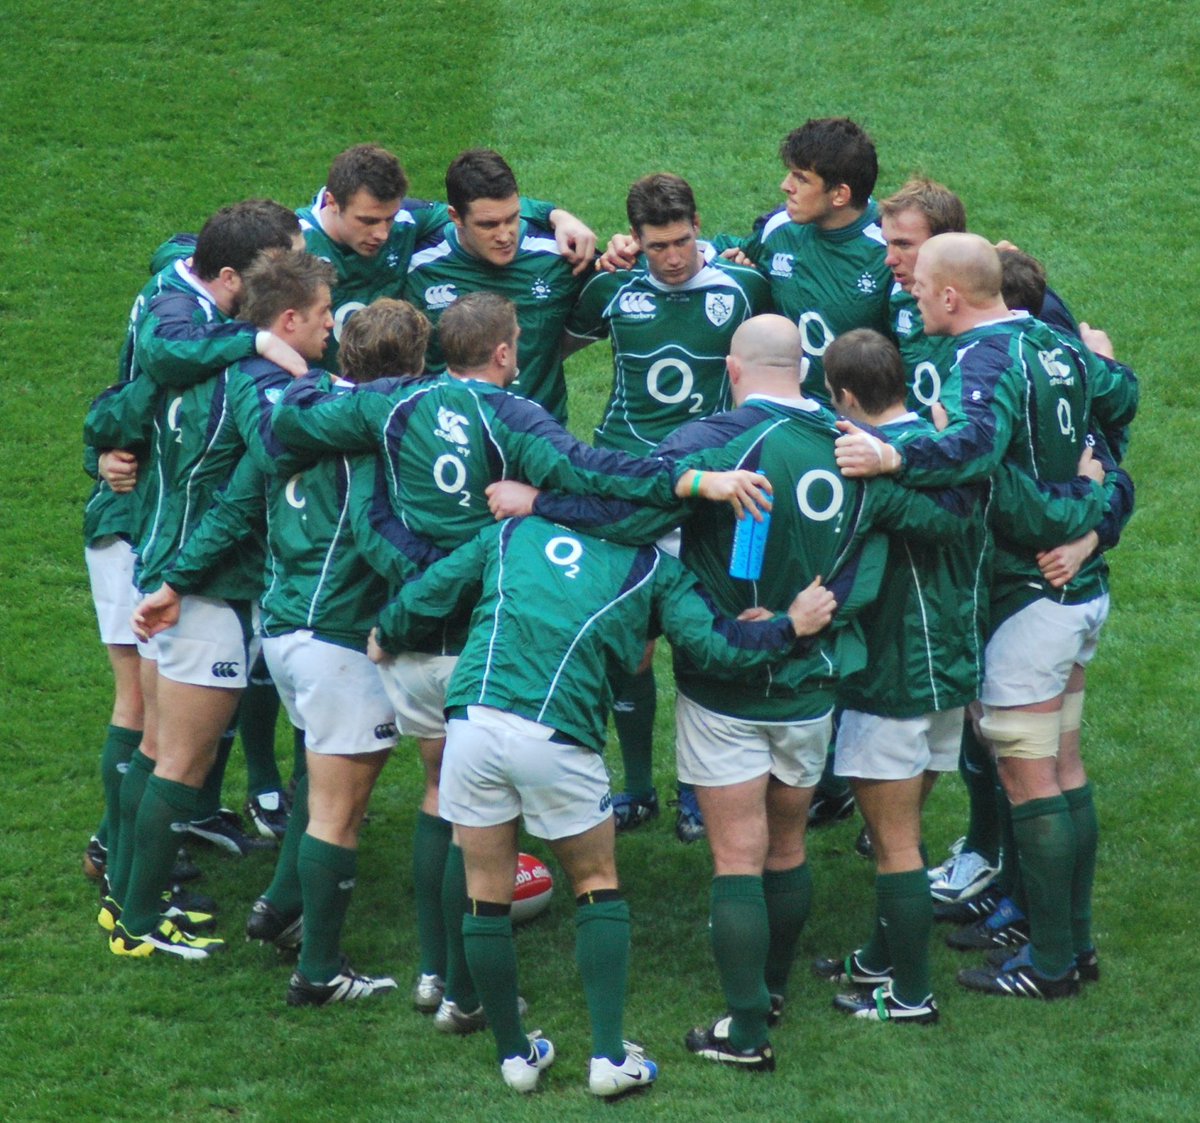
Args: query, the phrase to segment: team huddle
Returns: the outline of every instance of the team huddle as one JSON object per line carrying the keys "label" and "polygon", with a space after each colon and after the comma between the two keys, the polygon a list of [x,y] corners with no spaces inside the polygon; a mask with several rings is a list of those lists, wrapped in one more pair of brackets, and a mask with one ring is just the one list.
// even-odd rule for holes
{"label": "team huddle", "polygon": [[[660,813],[652,772],[656,637],[670,642],[675,683],[676,834],[686,843],[707,836],[713,859],[709,926],[726,1012],[685,1034],[689,1052],[716,1063],[766,1072],[813,892],[804,836],[827,791],[849,784],[877,870],[875,919],[867,942],[811,966],[838,987],[834,1009],[874,1023],[936,1023],[929,950],[934,918],[957,921],[950,946],[984,953],[957,981],[987,995],[1060,999],[1100,976],[1090,914],[1099,830],[1079,742],[1086,670],[1109,608],[1105,560],[1133,510],[1133,484],[1121,467],[1138,388],[1103,332],[1076,322],[1030,256],[967,232],[963,204],[943,185],[919,178],[877,203],[875,146],[852,120],[811,119],[782,141],[785,204],[742,236],[702,238],[693,188],[676,174],[647,174],[627,192],[629,227],[597,257],[595,235],[570,212],[525,196],[499,153],[468,149],[448,166],[445,204],[411,200],[397,158],[372,144],[341,152],[311,205],[295,212],[265,199],[235,204],[160,247],[130,317],[118,383],[96,398],[85,422],[86,457],[98,480],[85,517],[88,570],[117,691],[101,767],[107,812],[84,861],[102,879],[99,921],[117,956],[204,959],[223,950],[209,902],[188,891],[181,831],[239,852],[279,841],[274,879],[252,906],[245,934],[297,957],[285,998],[293,1006],[365,999],[397,988],[395,978],[356,971],[340,951],[363,822],[376,780],[400,736],[415,738],[425,775],[412,852],[419,950],[411,1001],[443,1033],[492,1031],[504,1083],[530,1093],[556,1054],[518,993],[512,910],[520,826],[554,850],[576,897],[576,954],[592,1032],[589,1091],[607,1099],[650,1087],[659,1068],[623,1030],[631,916],[619,884],[614,838]],[[606,338],[613,352],[612,391],[590,446],[567,432],[566,356]],[[921,840],[921,808],[940,773],[961,770],[971,801],[967,834],[945,864],[931,870]],[[246,744],[253,840],[219,801],[225,764],[236,728]],[[274,720],[280,701],[298,733],[293,791],[274,762]],[[614,794],[602,755],[611,712],[619,739],[625,787]]]}

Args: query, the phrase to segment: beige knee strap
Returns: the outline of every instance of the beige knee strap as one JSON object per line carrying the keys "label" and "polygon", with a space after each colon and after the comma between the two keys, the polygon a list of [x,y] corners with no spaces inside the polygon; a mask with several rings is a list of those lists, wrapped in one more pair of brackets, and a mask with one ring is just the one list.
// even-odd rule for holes
{"label": "beige knee strap", "polygon": [[1077,692],[1069,692],[1064,695],[1062,708],[1060,712],[1060,732],[1066,734],[1081,729],[1085,690],[1081,690]]}
{"label": "beige knee strap", "polygon": [[980,726],[983,736],[991,743],[998,758],[1046,759],[1056,757],[1058,752],[1061,716],[1059,712],[1046,713],[992,708],[985,704]]}

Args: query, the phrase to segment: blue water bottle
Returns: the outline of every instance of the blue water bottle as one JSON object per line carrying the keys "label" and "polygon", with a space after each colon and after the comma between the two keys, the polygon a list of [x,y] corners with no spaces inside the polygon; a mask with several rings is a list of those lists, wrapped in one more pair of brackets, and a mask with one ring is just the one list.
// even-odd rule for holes
{"label": "blue water bottle", "polygon": [[770,525],[770,511],[761,511],[762,520],[758,521],[748,512],[736,524],[728,572],[731,577],[747,580],[757,580],[761,575],[764,552]]}

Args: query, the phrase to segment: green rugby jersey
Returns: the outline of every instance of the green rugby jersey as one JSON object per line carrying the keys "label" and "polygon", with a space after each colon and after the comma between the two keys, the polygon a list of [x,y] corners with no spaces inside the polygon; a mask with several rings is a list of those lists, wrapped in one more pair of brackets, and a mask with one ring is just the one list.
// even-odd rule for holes
{"label": "green rugby jersey", "polygon": [[700,243],[708,259],[697,274],[682,285],[663,285],[647,268],[592,275],[565,325],[569,334],[588,341],[611,337],[614,370],[612,391],[594,440],[596,447],[619,449],[644,456],[682,424],[728,407],[725,361],[734,332],[746,319],[772,309],[767,281],[755,270],[734,265],[715,256],[707,243]]}
{"label": "green rugby jersey", "polygon": [[[168,394],[156,420],[162,490],[153,523],[143,544],[138,586],[147,591],[157,588],[181,547],[185,545],[230,480],[244,455],[250,455],[261,471],[277,471],[276,454],[266,419],[291,379],[287,372],[258,356],[225,368],[218,376]],[[265,540],[257,533],[220,558],[219,564],[207,572],[202,585],[189,589],[198,594],[229,599],[254,599],[262,590]]]}
{"label": "green rugby jersey", "polygon": [[926,336],[916,299],[896,283],[892,288],[889,299],[889,310],[891,333],[898,347],[904,364],[908,387],[907,408],[926,419],[930,418],[930,406],[939,401],[949,410],[958,408],[958,394],[952,386],[947,394],[942,391],[952,376],[956,346],[953,336]]}
{"label": "green rugby jersey", "polygon": [[[1121,364],[1098,357],[1076,340],[1023,313],[977,327],[956,337],[956,358],[952,380],[959,397],[961,419],[939,434],[918,438],[901,447],[903,483],[916,487],[982,480],[1004,463],[1034,480],[1052,485],[1072,482],[1092,423],[1110,430],[1128,425],[1137,411],[1137,378]],[[1002,490],[993,497],[996,550],[992,592],[992,624],[1042,596],[1064,603],[1081,603],[1103,593],[1102,558],[1093,559],[1065,589],[1055,590],[1042,580],[1033,549],[1019,543],[1021,521],[1041,517],[1006,499]],[[1004,518],[1015,524],[1006,530]]]}
{"label": "green rugby jersey", "polygon": [[674,504],[675,466],[657,458],[636,458],[614,451],[593,449],[570,435],[542,407],[488,383],[445,375],[419,380],[379,380],[337,397],[324,392],[311,375],[293,382],[276,408],[271,425],[282,444],[300,452],[378,452],[386,468],[391,507],[407,528],[445,550],[460,545],[493,520],[484,491],[494,481],[511,478],[575,493],[585,492],[663,505]]}
{"label": "green rugby jersey", "polygon": [[[267,547],[261,599],[263,635],[279,635],[303,629],[332,644],[363,650],[376,613],[386,601],[388,585],[443,554],[390,531],[384,541],[370,524],[356,522],[354,508],[369,506],[376,487],[376,457],[328,456],[315,461],[296,457],[277,445],[265,424],[283,387],[265,363],[244,392],[253,391],[261,439],[251,436],[246,453],[164,576],[167,583],[182,593],[202,589],[216,566],[241,544],[265,533]],[[351,387],[322,372],[315,376],[326,390],[343,392]]]}
{"label": "green rugby jersey", "polygon": [[[111,444],[97,446],[85,440],[84,467],[96,480],[84,510],[84,541],[89,546],[102,536],[119,535],[132,542],[136,541],[141,523],[142,500],[147,489],[147,460],[150,450],[147,435],[127,449],[139,455],[139,481],[133,492],[117,495],[98,475],[98,458],[101,451],[119,446]],[[195,247],[195,235],[179,233],[155,249],[150,268],[151,277],[135,299],[128,317],[125,336],[118,360],[117,387],[133,379],[138,373],[134,353],[138,325],[142,313],[151,300],[164,288],[164,275],[175,276],[174,262],[189,256]],[[106,391],[93,405],[98,406],[111,391]]]}
{"label": "green rugby jersey", "polygon": [[439,240],[419,248],[413,255],[403,295],[435,323],[426,358],[428,373],[439,373],[446,370],[435,328],[443,312],[458,296],[477,291],[491,291],[506,297],[515,304],[521,333],[518,345],[519,375],[510,390],[538,403],[564,424],[567,416],[567,393],[562,364],[562,339],[564,324],[589,275],[574,276],[571,265],[559,252],[549,229],[522,220],[517,256],[506,266],[495,266],[463,250],[453,223],[446,224]]}
{"label": "green rugby jersey", "polygon": [[756,582],[733,578],[728,573],[737,519],[726,504],[688,503],[663,512],[543,493],[534,504],[535,514],[626,541],[648,542],[683,523],[682,558],[725,614],[734,615],[754,605],[781,612],[818,574],[837,597],[839,607],[833,623],[804,656],[763,671],[713,676],[694,664],[685,652],[674,653],[677,688],[705,708],[747,720],[788,721],[815,718],[831,709],[836,679],[860,668],[866,655],[857,613],[876,596],[886,563],[886,539],[874,530],[906,530],[935,539],[956,539],[966,532],[973,498],[958,493],[920,494],[883,481],[845,480],[837,470],[833,444],[838,434],[833,413],[808,398],[783,401],[753,395],[741,408],[686,425],[659,447],[658,454],[678,460],[679,467],[714,469],[746,468],[764,473],[772,484],[774,500],[761,577]]}
{"label": "green rugby jersey", "polygon": [[[356,311],[380,297],[401,297],[407,272],[416,246],[436,236],[450,220],[449,209],[445,203],[406,198],[397,214],[385,243],[375,255],[367,257],[332,239],[321,225],[317,212],[323,189],[310,205],[297,211],[308,251],[332,264],[338,278],[332,292],[334,326],[322,363],[331,370],[337,369],[337,356],[346,320]],[[521,215],[548,225],[553,203],[521,198]]]}
{"label": "green rugby jersey", "polygon": [[628,547],[586,536],[537,518],[508,519],[490,527],[404,587],[379,617],[379,641],[386,651],[403,651],[439,622],[448,605],[463,601],[475,605],[469,636],[447,690],[447,710],[482,704],[549,725],[587,748],[603,750],[612,669],[634,670],[642,658],[648,637],[662,630],[678,651],[686,651],[694,664],[711,672],[777,663],[799,645],[787,615],[758,623],[743,623],[718,615],[682,564],[652,547]]}
{"label": "green rugby jersey", "polygon": [[742,240],[719,238],[714,241],[722,249],[737,245],[767,274],[776,311],[798,323],[803,346],[802,385],[805,394],[826,402],[829,396],[824,381],[823,356],[833,339],[851,329],[863,327],[889,333],[888,298],[893,274],[885,264],[886,246],[880,226],[878,208],[872,199],[860,219],[842,229],[824,230],[814,225],[791,222],[784,207],[760,219],[749,237]]}
{"label": "green rugby jersey", "polygon": [[[838,683],[837,697],[840,707],[895,718],[909,718],[966,705],[977,697],[982,668],[982,636],[988,599],[988,544],[982,508],[971,515],[967,532],[960,541],[937,543],[915,534],[889,533],[887,565],[878,598],[864,609],[859,619],[866,639],[867,666]],[[931,423],[910,412],[879,427],[888,440],[899,447],[915,437],[936,432]]]}

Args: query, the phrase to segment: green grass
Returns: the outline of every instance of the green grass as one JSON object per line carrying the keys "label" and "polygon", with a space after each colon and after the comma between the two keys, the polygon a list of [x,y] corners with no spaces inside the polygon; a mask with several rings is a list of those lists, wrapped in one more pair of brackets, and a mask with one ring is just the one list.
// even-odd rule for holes
{"label": "green grass", "polygon": [[[1185,2],[1093,7],[1025,0],[940,7],[883,2],[718,4],[439,2],[344,10],[303,0],[290,4],[48,6],[17,0],[7,5],[0,158],[8,213],[0,238],[4,419],[0,445],[0,664],[5,792],[0,798],[0,1116],[6,1119],[375,1120],[490,1116],[562,1120],[596,1116],[582,1081],[588,1047],[567,892],[518,939],[523,989],[562,1057],[537,1098],[518,1103],[497,1085],[489,1039],[442,1040],[399,998],[355,1008],[291,1012],[281,1003],[287,969],[237,939],[245,910],[269,878],[270,858],[208,859],[206,889],[220,898],[233,950],[221,963],[127,963],[109,955],[93,922],[93,888],[78,874],[79,853],[100,811],[96,761],[111,695],[81,559],[80,423],[88,401],[112,376],[127,309],[156,243],[236,198],[265,193],[299,206],[320,182],[332,154],[351,143],[374,139],[400,152],[417,194],[440,195],[442,168],[461,146],[491,143],[506,153],[527,191],[571,207],[606,236],[622,226],[624,189],[640,173],[667,167],[694,182],[706,230],[739,229],[779,200],[777,144],[804,117],[844,112],[867,124],[880,146],[882,195],[918,168],[961,192],[974,228],[1037,253],[1078,314],[1105,327],[1144,381],[1130,465],[1139,485],[1139,512],[1114,560],[1114,611],[1090,681],[1085,750],[1097,787],[1104,832],[1095,911],[1106,977],[1077,1003],[1010,1005],[960,993],[951,980],[959,959],[935,947],[935,980],[945,1017],[936,1030],[889,1032],[844,1023],[827,1010],[829,989],[799,971],[776,1042],[781,1068],[769,1079],[711,1070],[684,1055],[682,1031],[720,1009],[705,927],[709,870],[705,848],[678,846],[666,819],[620,843],[619,856],[636,924],[628,1023],[664,1064],[660,1088],[619,1111],[652,1119],[1181,1119],[1195,1114],[1194,1015],[1176,965],[1190,960],[1195,875],[1197,571],[1189,544],[1198,506],[1194,451],[1199,385],[1190,369],[1200,223],[1189,189],[1200,159],[1196,60],[1200,28]],[[415,752],[405,747],[386,771],[367,831],[346,945],[360,965],[408,976],[416,960],[407,854],[418,787]],[[818,903],[800,958],[844,948],[866,930],[872,874],[850,851],[855,827],[845,824],[812,839]],[[571,361],[574,428],[586,435],[604,399],[608,358],[597,348]],[[960,832],[965,800],[953,781],[933,796],[926,832],[935,853]],[[670,703],[663,691],[659,786],[669,788]],[[240,802],[236,766],[227,803]]]}

